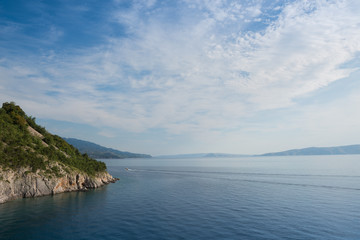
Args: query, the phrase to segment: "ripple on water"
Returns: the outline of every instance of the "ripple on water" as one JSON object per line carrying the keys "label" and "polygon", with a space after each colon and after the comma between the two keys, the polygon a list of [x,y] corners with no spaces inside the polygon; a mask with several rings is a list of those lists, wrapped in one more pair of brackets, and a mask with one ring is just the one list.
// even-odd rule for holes
{"label": "ripple on water", "polygon": [[[0,239],[147,239],[317,239],[360,239],[360,230],[357,223],[360,218],[360,192],[358,188],[359,177],[354,174],[354,168],[346,175],[345,169],[339,174],[324,174],[324,170],[294,174],[294,169],[285,170],[279,161],[274,163],[281,172],[277,173],[276,169],[269,172],[269,163],[264,161],[257,162],[255,158],[246,162],[246,169],[241,165],[229,168],[223,167],[221,172],[214,168],[200,167],[173,167],[169,164],[164,167],[159,166],[151,168],[150,163],[143,161],[144,167],[134,167],[133,171],[124,171],[122,166],[111,166],[110,171],[116,176],[120,176],[121,180],[104,188],[88,192],[70,193],[34,199],[22,199],[0,205]],[[311,159],[303,169],[313,169],[311,163],[318,160]],[[295,166],[301,166],[298,161]],[[318,161],[315,166],[321,166]],[[347,163],[350,167],[356,165]],[[253,166],[251,161],[255,161]]]}

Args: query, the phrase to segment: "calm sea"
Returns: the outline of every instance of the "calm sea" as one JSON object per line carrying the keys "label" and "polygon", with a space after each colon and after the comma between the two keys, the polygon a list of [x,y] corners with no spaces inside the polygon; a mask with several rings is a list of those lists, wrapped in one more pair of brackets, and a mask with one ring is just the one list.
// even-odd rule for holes
{"label": "calm sea", "polygon": [[86,192],[68,193],[31,199],[20,199],[0,205],[0,239],[122,239],[288,239],[360,239],[360,154],[346,156],[318,156],[235,158],[180,159],[136,159],[106,160],[109,172],[121,180],[103,188]]}

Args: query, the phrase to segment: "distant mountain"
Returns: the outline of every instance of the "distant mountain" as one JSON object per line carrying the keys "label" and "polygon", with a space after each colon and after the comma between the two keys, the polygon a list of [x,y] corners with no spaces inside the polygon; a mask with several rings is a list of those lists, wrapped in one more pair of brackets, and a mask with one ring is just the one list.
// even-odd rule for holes
{"label": "distant mountain", "polygon": [[276,152],[268,153],[257,155],[231,154],[221,153],[204,153],[188,154],[168,155],[164,155],[156,156],[156,158],[170,158],[174,159],[187,158],[209,158],[213,157],[216,158],[226,158],[247,157],[270,156],[280,156],[313,155],[339,155],[356,154],[360,154],[360,144],[358,145],[337,146],[335,147],[312,147],[300,149],[294,149],[280,152]]}
{"label": "distant mountain", "polygon": [[217,153],[198,153],[194,154],[187,154],[169,155],[164,155],[156,156],[156,158],[170,158],[174,159],[183,158],[210,158],[215,157],[213,158],[218,158],[222,157],[223,158],[242,157],[250,156],[251,155],[235,154]]}
{"label": "distant mountain", "polygon": [[356,154],[360,154],[360,145],[346,145],[348,146],[327,147],[312,147],[300,149],[295,149],[279,152],[267,153],[256,156],[283,156],[304,155],[337,155]]}
{"label": "distant mountain", "polygon": [[103,147],[103,146],[90,142],[73,138],[63,138],[64,140],[78,149],[82,153],[87,153],[90,157],[98,159],[106,159],[127,158],[151,158],[151,155],[134,153],[121,151],[115,149]]}

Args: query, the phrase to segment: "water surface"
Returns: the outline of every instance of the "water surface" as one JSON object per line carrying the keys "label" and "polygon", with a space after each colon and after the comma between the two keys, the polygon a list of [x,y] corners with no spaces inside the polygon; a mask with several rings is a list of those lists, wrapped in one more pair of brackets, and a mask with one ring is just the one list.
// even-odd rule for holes
{"label": "water surface", "polygon": [[31,199],[20,199],[0,205],[0,239],[360,239],[360,154],[346,156],[312,156],[240,158],[174,159],[128,159],[106,160],[109,172],[121,180],[116,183],[93,191],[68,193]]}

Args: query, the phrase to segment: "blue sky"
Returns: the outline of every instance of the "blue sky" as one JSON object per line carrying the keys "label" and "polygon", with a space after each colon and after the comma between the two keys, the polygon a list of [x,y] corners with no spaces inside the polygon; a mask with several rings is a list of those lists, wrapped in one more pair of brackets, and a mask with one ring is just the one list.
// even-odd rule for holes
{"label": "blue sky", "polygon": [[360,143],[360,70],[360,2],[347,0],[288,1],[284,0],[272,1],[263,0],[239,1],[224,0],[132,1],[119,0],[107,1],[44,1],[6,0],[0,2],[0,102],[14,101],[50,131],[61,136],[79,138],[117,149],[154,155],[205,152],[218,152],[251,154],[314,146],[334,146]]}

